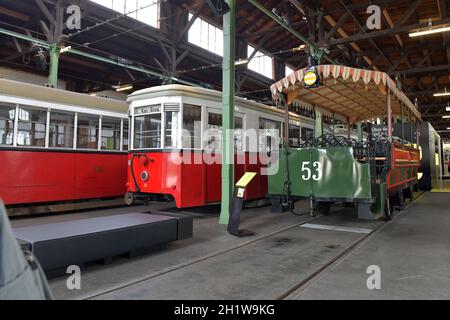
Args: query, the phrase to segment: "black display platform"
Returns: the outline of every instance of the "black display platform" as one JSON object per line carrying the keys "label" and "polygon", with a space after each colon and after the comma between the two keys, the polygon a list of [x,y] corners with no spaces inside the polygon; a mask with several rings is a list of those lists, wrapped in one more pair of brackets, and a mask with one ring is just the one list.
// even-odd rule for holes
{"label": "black display platform", "polygon": [[127,213],[127,214],[99,217],[46,224],[39,224],[26,227],[16,228],[12,231],[21,245],[29,248],[38,259],[42,267],[46,272],[66,268],[71,265],[77,265],[82,266],[87,262],[106,259],[122,254],[140,252],[159,247],[170,242],[192,237],[193,221],[192,217],[183,215],[171,214]]}

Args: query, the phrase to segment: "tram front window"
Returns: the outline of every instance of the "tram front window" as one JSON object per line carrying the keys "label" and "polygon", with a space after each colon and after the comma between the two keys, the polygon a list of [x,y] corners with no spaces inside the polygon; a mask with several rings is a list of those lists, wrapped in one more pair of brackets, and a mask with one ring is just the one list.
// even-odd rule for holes
{"label": "tram front window", "polygon": [[153,148],[161,148],[161,112],[156,114],[152,114],[136,116],[134,120],[134,132],[135,130],[134,139],[134,148],[140,149]]}
{"label": "tram front window", "polygon": [[174,111],[166,111],[165,114],[165,147],[168,148],[177,148],[178,144],[177,145],[178,125],[178,112]]}

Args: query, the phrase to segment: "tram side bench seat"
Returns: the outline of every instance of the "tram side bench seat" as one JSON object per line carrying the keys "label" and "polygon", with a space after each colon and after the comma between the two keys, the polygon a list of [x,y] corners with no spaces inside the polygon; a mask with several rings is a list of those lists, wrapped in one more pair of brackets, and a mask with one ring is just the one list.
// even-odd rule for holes
{"label": "tram side bench seat", "polygon": [[193,233],[193,220],[191,216],[176,214],[129,213],[125,214],[99,217],[17,228],[13,230],[15,236],[22,247],[29,248],[37,258],[48,277],[58,276],[65,273],[68,266],[73,265],[83,267],[85,263],[102,260],[107,261],[116,256],[126,254],[133,256],[158,249],[167,243],[192,237]]}

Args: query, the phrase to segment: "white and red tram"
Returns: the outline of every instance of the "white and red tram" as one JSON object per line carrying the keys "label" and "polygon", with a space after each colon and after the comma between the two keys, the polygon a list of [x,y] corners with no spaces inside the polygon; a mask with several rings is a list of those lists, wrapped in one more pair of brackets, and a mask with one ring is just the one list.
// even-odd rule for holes
{"label": "white and red tram", "polygon": [[127,173],[128,127],[128,105],[124,102],[14,81],[0,79],[0,197],[6,205],[20,205],[124,196]]}
{"label": "white and red tram", "polygon": [[[127,98],[130,106],[131,126],[130,149],[128,161],[128,176],[126,202],[130,204],[137,200],[173,200],[178,208],[200,206],[221,201],[221,176],[222,96],[221,92],[211,90],[180,85],[167,85],[136,91]],[[250,200],[264,198],[267,193],[267,176],[262,174],[274,148],[280,147],[273,142],[274,135],[282,137],[284,114],[282,110],[242,98],[236,98],[235,117],[235,178],[236,182],[246,171],[258,172],[245,194],[245,199]],[[290,144],[297,145],[302,137],[313,134],[313,122],[311,118],[290,113],[289,128]],[[255,129],[256,135],[249,134],[249,129]]]}

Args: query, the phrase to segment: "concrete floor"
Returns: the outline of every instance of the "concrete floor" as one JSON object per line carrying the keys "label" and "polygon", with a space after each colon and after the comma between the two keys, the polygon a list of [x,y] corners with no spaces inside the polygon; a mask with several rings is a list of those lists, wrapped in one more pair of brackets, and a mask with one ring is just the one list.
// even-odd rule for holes
{"label": "concrete floor", "polygon": [[[373,238],[317,281],[304,290],[290,298],[297,299],[443,299],[450,299],[450,193],[426,193],[402,214],[384,226]],[[368,276],[365,272],[369,265],[378,265],[381,270],[381,290],[367,290],[366,281]]]}
{"label": "concrete floor", "polygon": [[[448,269],[450,262],[450,213],[446,206],[450,197],[450,193],[426,193],[415,203],[392,221],[386,224],[379,221],[361,221],[356,219],[356,212],[348,208],[335,208],[330,216],[316,218],[308,228],[300,225],[310,219],[309,215],[295,216],[289,213],[279,214],[270,213],[270,207],[244,210],[240,227],[256,231],[256,237],[236,239],[228,234],[225,226],[218,225],[218,207],[212,207],[202,213],[195,209],[190,211],[194,218],[194,238],[171,243],[163,250],[132,259],[118,258],[106,266],[92,264],[82,271],[82,290],[67,290],[65,277],[50,280],[51,287],[56,298],[63,299],[275,299],[328,263],[347,248],[366,236],[366,233],[383,225],[366,243],[301,291],[296,291],[287,298],[296,299],[357,299],[450,298],[450,273]],[[128,212],[145,212],[149,207],[137,206],[132,207],[39,218],[39,223],[45,223]],[[382,289],[373,291],[366,289],[366,267],[372,264],[380,265],[382,274]],[[36,219],[13,220],[13,226],[22,226],[36,223]],[[307,202],[299,203],[297,212],[307,211]],[[165,206],[151,207],[162,210]]]}

